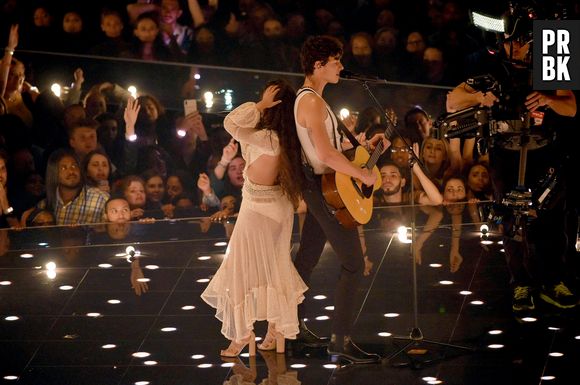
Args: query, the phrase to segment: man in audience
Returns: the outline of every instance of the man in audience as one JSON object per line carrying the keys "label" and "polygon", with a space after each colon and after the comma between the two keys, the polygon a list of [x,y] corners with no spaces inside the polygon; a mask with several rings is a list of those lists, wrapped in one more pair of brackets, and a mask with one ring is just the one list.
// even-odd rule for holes
{"label": "man in audience", "polygon": [[74,224],[97,223],[102,220],[106,202],[108,198],[107,194],[96,188],[89,188],[85,185],[78,158],[72,150],[66,149],[61,149],[52,153],[48,161],[46,176],[46,198],[39,203],[37,207],[49,210],[54,213],[57,225],[69,225]]}
{"label": "man in audience", "polygon": [[81,162],[88,153],[97,149],[97,132],[98,122],[92,119],[83,119],[74,124],[68,132],[69,140],[69,144]]}

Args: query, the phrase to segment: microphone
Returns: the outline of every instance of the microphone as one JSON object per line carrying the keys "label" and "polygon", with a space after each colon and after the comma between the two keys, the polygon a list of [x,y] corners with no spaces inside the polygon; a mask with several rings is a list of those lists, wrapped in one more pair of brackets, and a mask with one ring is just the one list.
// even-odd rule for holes
{"label": "microphone", "polygon": [[356,73],[353,72],[348,70],[342,70],[340,73],[340,77],[346,79],[356,80],[366,82],[385,82],[387,81],[376,76]]}

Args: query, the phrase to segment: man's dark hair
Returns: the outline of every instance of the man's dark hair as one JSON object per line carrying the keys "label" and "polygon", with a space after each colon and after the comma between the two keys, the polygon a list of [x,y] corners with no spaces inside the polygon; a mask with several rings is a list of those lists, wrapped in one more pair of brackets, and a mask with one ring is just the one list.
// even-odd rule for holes
{"label": "man's dark hair", "polygon": [[318,61],[320,61],[322,65],[325,65],[330,57],[340,58],[343,53],[343,44],[337,38],[330,36],[323,35],[321,36],[310,36],[303,45],[300,53],[301,63],[305,75],[312,75],[314,71],[314,64]]}
{"label": "man's dark hair", "polygon": [[57,199],[57,189],[59,182],[59,163],[64,157],[69,157],[75,160],[79,168],[80,178],[79,190],[82,189],[85,183],[84,173],[82,171],[79,159],[72,149],[62,148],[53,152],[48,159],[45,182],[46,190],[46,208],[53,213],[56,207]]}
{"label": "man's dark hair", "polygon": [[99,126],[99,122],[94,119],[90,118],[86,118],[78,121],[73,124],[68,133],[70,139],[77,128],[90,128],[96,130],[97,130],[98,126]]}

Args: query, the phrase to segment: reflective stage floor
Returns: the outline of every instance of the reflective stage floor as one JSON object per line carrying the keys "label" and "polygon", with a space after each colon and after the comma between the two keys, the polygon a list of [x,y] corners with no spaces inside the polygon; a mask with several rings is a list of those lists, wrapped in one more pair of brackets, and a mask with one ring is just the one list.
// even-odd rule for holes
{"label": "reflective stage floor", "polygon": [[[499,238],[491,231],[490,244],[482,245],[480,225],[471,221],[469,214],[447,208],[418,208],[415,248],[420,250],[416,266],[416,315],[414,303],[413,264],[409,243],[402,243],[395,229],[405,214],[403,209],[375,210],[377,216],[364,230],[367,252],[374,265],[372,274],[364,279],[358,295],[360,302],[353,339],[366,349],[386,357],[381,364],[353,366],[329,356],[323,351],[289,344],[285,355],[260,351],[255,358],[221,359],[218,352],[227,346],[213,311],[198,297],[224,257],[232,224],[210,223],[199,218],[141,223],[0,231],[0,382],[4,384],[162,385],[195,384],[395,384],[579,384],[575,370],[580,362],[580,328],[578,309],[562,310],[536,299],[536,309],[528,314],[513,315],[508,271]],[[333,314],[333,290],[340,268],[331,248],[327,246],[306,295],[309,328],[322,335],[328,335]],[[577,261],[568,261],[572,288],[576,287]],[[424,335],[407,346],[409,333],[414,328]],[[129,263],[126,246],[134,246],[137,257]],[[266,324],[256,323],[256,335],[264,336]],[[295,224],[294,251],[298,248],[298,224]],[[441,346],[439,342],[458,346]]]}

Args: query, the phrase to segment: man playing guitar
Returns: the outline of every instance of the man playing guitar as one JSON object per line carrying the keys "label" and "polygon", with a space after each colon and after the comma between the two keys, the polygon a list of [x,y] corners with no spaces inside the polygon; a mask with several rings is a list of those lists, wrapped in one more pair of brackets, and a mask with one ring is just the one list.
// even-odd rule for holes
{"label": "man playing guitar", "polygon": [[[340,277],[335,289],[335,306],[331,340],[328,346],[329,354],[338,355],[354,363],[370,363],[379,361],[379,356],[365,352],[354,344],[350,338],[355,308],[355,299],[363,271],[363,256],[356,227],[349,229],[342,226],[329,210],[321,191],[321,175],[336,171],[357,179],[367,186],[373,186],[377,180],[377,175],[372,170],[352,164],[342,153],[341,140],[336,118],[322,97],[324,87],[329,83],[338,83],[342,66],[340,60],[343,52],[342,45],[337,39],[326,36],[315,36],[309,38],[302,47],[301,60],[305,75],[303,87],[299,90],[294,109],[298,136],[301,142],[307,185],[303,190],[303,196],[308,208],[302,231],[300,246],[295,261],[295,265],[304,282],[308,284],[312,272],[319,260],[327,239],[340,260],[341,266]],[[323,345],[322,340],[309,331],[304,323],[304,305],[299,305],[300,332],[296,339],[308,346]],[[375,137],[370,144],[375,144],[383,138]]]}

